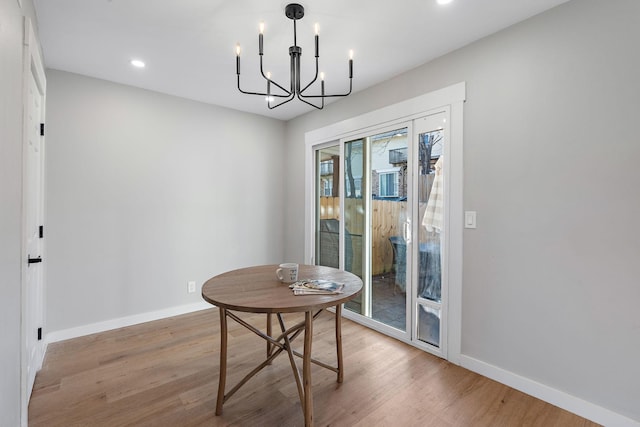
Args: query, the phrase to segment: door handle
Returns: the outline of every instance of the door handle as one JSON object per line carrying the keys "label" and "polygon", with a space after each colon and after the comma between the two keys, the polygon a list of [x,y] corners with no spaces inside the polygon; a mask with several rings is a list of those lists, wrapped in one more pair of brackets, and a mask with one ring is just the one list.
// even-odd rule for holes
{"label": "door handle", "polygon": [[42,262],[42,258],[39,256],[36,258],[34,258],[28,257],[28,266],[35,263],[40,263]]}
{"label": "door handle", "polygon": [[406,243],[410,243],[411,241],[411,222],[408,220],[406,220],[404,224],[403,231],[403,237]]}

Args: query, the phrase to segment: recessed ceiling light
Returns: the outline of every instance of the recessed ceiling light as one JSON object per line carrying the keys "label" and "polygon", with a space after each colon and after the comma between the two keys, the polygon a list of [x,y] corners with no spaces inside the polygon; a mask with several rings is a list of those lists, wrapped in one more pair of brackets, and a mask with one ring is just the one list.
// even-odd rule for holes
{"label": "recessed ceiling light", "polygon": [[445,5],[450,3],[453,1],[451,0],[437,0],[437,3],[441,5]]}
{"label": "recessed ceiling light", "polygon": [[136,59],[132,59],[130,62],[132,66],[136,67],[137,68],[143,68],[145,67],[145,63],[143,61]]}

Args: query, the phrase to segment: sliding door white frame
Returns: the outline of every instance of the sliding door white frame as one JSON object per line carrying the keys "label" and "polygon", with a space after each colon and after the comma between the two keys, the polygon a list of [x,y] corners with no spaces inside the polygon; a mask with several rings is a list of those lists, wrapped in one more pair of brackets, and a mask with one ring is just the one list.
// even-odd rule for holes
{"label": "sliding door white frame", "polygon": [[[314,264],[315,237],[314,228],[316,207],[314,166],[316,149],[322,144],[342,140],[384,127],[412,120],[430,114],[447,106],[450,112],[450,173],[448,177],[449,191],[449,209],[447,215],[449,226],[449,232],[446,238],[449,256],[448,262],[443,273],[447,275],[449,288],[447,327],[447,334],[444,338],[448,344],[446,355],[447,359],[455,364],[460,364],[461,340],[462,253],[463,207],[463,106],[466,95],[466,84],[462,82],[451,86],[315,130],[305,133],[305,263]],[[396,337],[413,345],[416,345],[402,336]],[[352,318],[344,310],[345,317]]]}

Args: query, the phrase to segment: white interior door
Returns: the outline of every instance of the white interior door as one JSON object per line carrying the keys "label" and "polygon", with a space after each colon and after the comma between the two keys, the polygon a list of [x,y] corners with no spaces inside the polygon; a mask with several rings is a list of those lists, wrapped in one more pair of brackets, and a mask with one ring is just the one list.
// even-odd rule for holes
{"label": "white interior door", "polygon": [[28,95],[28,135],[26,139],[25,155],[26,171],[25,189],[26,249],[27,268],[26,277],[26,336],[28,384],[32,387],[36,371],[40,368],[42,359],[41,330],[43,319],[42,241],[40,237],[40,227],[43,223],[42,206],[42,165],[43,138],[40,134],[40,125],[42,121],[42,104],[44,96],[37,84],[35,77],[31,74],[29,84]]}
{"label": "white interior door", "polygon": [[43,244],[44,154],[44,139],[43,130],[46,82],[37,44],[28,19],[25,23],[26,29],[24,87],[24,117],[23,158],[24,165],[23,184],[23,208],[24,246],[22,318],[23,322],[22,382],[23,400],[22,416],[24,425],[26,425],[26,409],[37,371],[41,368],[45,349],[42,331],[44,324]]}

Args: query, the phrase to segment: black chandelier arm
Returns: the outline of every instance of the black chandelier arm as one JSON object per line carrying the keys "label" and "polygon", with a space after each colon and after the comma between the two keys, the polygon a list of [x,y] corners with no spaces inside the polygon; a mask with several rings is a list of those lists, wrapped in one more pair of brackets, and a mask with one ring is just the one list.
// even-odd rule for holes
{"label": "black chandelier arm", "polygon": [[301,90],[300,91],[301,95],[303,93],[317,80],[319,72],[319,65],[318,58],[316,55],[315,62],[315,75],[313,79]]}
{"label": "black chandelier arm", "polygon": [[[292,95],[292,91],[286,89],[275,81],[271,79],[268,78],[265,74],[263,67],[263,56],[261,53],[260,58],[260,71],[263,78],[268,82],[270,81],[270,82],[283,91],[286,95],[273,95],[271,96],[284,97],[288,97]],[[268,94],[264,94],[265,96]]]}
{"label": "black chandelier arm", "polygon": [[[316,55],[316,67],[315,76],[313,80],[303,89],[299,93],[299,97],[306,98],[313,98],[336,97],[346,97],[352,93],[352,85],[353,71],[352,60],[349,60],[349,92],[342,94],[332,94],[328,95],[324,94],[318,95],[304,95],[304,92],[317,80],[318,74],[318,58]],[[323,90],[324,93],[324,87]]]}
{"label": "black chandelier arm", "polygon": [[305,95],[301,92],[298,97],[310,99],[311,98],[322,98],[341,97],[345,97],[351,94],[352,90],[352,79],[350,79],[349,82],[349,91],[345,93],[341,94],[332,94],[326,95],[328,94],[320,95]]}
{"label": "black chandelier arm", "polygon": [[303,95],[300,94],[302,93],[297,93],[297,98],[301,101],[319,110],[322,110],[324,106],[324,97],[319,96],[315,96],[323,99],[322,100],[321,106],[318,106],[314,104],[311,102],[307,101]]}
{"label": "black chandelier arm", "polygon": [[240,86],[240,75],[237,75],[237,87],[240,92],[244,94],[252,95],[277,97],[278,98],[286,98],[292,96],[292,94],[288,93],[287,95],[277,94],[269,94],[261,92],[256,92],[243,90]]}
{"label": "black chandelier arm", "polygon": [[278,107],[289,102],[295,98],[295,94],[290,94],[288,98],[288,99],[285,100],[277,104],[273,105],[271,105],[271,101],[269,98],[267,101],[267,105],[269,109],[273,109]]}

